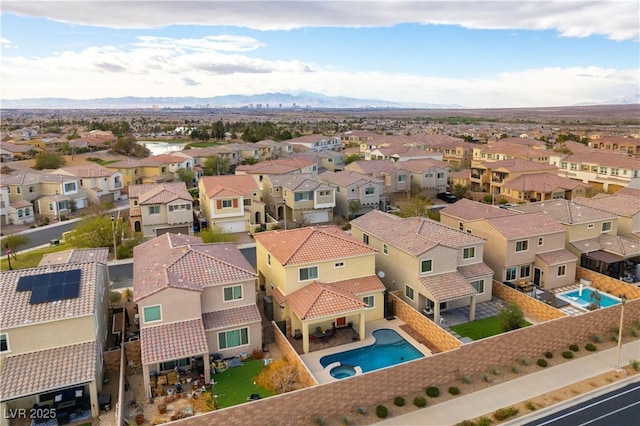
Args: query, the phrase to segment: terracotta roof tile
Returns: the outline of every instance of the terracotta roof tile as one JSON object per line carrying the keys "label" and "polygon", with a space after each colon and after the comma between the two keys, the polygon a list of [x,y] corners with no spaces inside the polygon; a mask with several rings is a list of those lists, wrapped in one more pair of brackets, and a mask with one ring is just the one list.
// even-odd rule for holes
{"label": "terracotta roof tile", "polygon": [[174,360],[208,353],[208,348],[205,331],[202,319],[191,320],[142,328],[140,334],[142,363],[146,364]]}
{"label": "terracotta roof tile", "polygon": [[573,253],[566,249],[559,249],[561,250],[550,251],[552,252],[538,253],[536,256],[540,258],[542,261],[548,265],[556,265],[566,263],[577,262],[578,258]]}
{"label": "terracotta roof tile", "polygon": [[487,265],[482,262],[469,265],[459,266],[457,269],[466,280],[471,281],[476,278],[492,275],[494,274],[493,270]]}
{"label": "terracotta roof tile", "polygon": [[535,212],[541,212],[561,223],[571,225],[571,224],[590,223],[595,221],[608,220],[612,220],[618,217],[611,213],[585,205],[575,203],[565,199],[557,199],[520,205],[510,208],[512,210],[524,213]]}
{"label": "terracotta roof tile", "polygon": [[255,304],[251,305],[205,313],[202,316],[205,330],[211,330],[225,328],[259,322],[261,322],[260,312]]}
{"label": "terracotta roof tile", "polygon": [[573,200],[576,203],[607,211],[620,216],[627,217],[631,217],[640,213],[640,198],[634,194],[626,195],[626,193],[617,193],[612,195],[608,195],[602,194],[596,197],[591,198],[577,197]]}
{"label": "terracotta roof tile", "polygon": [[385,286],[376,275],[367,276],[332,282],[327,285],[333,288],[337,288],[357,296],[358,295],[381,291],[385,291]]}
{"label": "terracotta roof tile", "polygon": [[522,213],[514,216],[494,217],[486,219],[489,224],[508,239],[531,237],[561,232],[566,232],[566,228],[557,221],[544,213],[540,212],[534,212],[530,213]]}
{"label": "terracotta roof tile", "polygon": [[486,218],[508,216],[513,216],[518,214],[506,209],[502,209],[497,206],[494,206],[462,198],[456,202],[442,209],[440,213],[465,221],[473,221]]}
{"label": "terracotta roof tile", "polygon": [[477,294],[477,291],[471,286],[460,272],[455,271],[434,275],[429,275],[420,277],[419,280],[436,299],[439,302],[456,299],[467,296],[471,296]]}
{"label": "terracotta roof tile", "polygon": [[84,343],[10,356],[5,359],[0,374],[0,394],[3,401],[30,395],[38,394],[60,388],[91,382],[95,380],[97,368],[97,343],[93,341]]}
{"label": "terracotta roof tile", "polygon": [[535,173],[533,174],[526,174],[519,176],[504,183],[502,187],[522,192],[527,191],[539,191],[544,193],[548,193],[559,190],[572,190],[581,186],[587,188],[591,188],[591,185],[572,179],[567,178],[548,173]]}
{"label": "terracotta roof tile", "polygon": [[293,311],[301,320],[305,320],[324,317],[340,313],[346,313],[360,310],[368,306],[363,301],[337,287],[317,282],[313,282],[287,296],[287,302]]}
{"label": "terracotta roof tile", "polygon": [[593,238],[570,243],[582,253],[589,253],[595,251],[600,250],[616,254],[628,258],[640,255],[640,243],[636,241],[619,236],[615,236],[603,233],[596,238]]}
{"label": "terracotta roof tile", "polygon": [[256,179],[253,175],[224,175],[220,176],[205,176],[201,178],[201,180],[204,190],[208,197],[220,196],[219,192],[225,189],[233,190],[236,195],[239,194],[247,196],[252,196],[254,192],[260,192],[260,187]]}

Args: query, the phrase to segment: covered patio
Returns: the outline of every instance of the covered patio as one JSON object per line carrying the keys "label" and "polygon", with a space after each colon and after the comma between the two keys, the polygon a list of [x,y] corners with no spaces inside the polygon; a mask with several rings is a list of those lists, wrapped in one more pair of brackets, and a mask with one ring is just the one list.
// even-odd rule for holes
{"label": "covered patio", "polygon": [[468,320],[472,322],[475,318],[476,308],[476,297],[478,292],[459,271],[455,271],[441,274],[424,276],[419,278],[419,280],[426,290],[426,296],[420,294],[419,306],[425,306],[422,310],[423,314],[438,324],[444,325],[446,321],[442,315],[443,311],[468,305]]}

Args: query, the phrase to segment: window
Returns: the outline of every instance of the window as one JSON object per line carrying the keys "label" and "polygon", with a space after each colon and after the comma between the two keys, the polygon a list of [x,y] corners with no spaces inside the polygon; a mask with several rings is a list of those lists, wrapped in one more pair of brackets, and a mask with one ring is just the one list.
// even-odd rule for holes
{"label": "window", "polygon": [[528,249],[528,240],[522,240],[516,242],[516,247],[515,251],[518,252],[527,251]]}
{"label": "window", "polygon": [[366,188],[365,189],[365,195],[374,195],[375,193],[375,188],[373,187],[368,187]]}
{"label": "window", "polygon": [[588,224],[587,227],[588,229],[592,229],[594,228],[594,224],[592,223],[590,224]]}
{"label": "window", "polygon": [[49,203],[48,206],[49,211],[54,211],[54,205],[53,203]]}
{"label": "window", "polygon": [[323,190],[319,191],[319,196],[330,196],[331,193],[330,190]]}
{"label": "window", "polygon": [[25,216],[28,216],[26,217],[30,216],[30,209],[28,208],[23,212],[25,212]]}
{"label": "window", "polygon": [[406,175],[398,175],[398,182],[405,182],[406,180]]}
{"label": "window", "polygon": [[0,334],[0,352],[7,352],[9,351],[8,338],[7,334],[3,334]]}
{"label": "window", "polygon": [[226,287],[223,289],[224,295],[224,302],[229,301],[238,300],[242,299],[242,285],[235,285],[237,286]]}
{"label": "window", "polygon": [[252,201],[250,198],[245,198],[243,201],[243,205],[246,206],[250,206]]}
{"label": "window", "polygon": [[174,370],[176,366],[177,367],[185,367],[189,365],[190,365],[190,358],[185,358],[174,361],[172,361],[164,362],[160,363],[160,371],[167,371]]}
{"label": "window", "polygon": [[405,296],[410,299],[413,300],[414,300],[414,289],[411,287],[407,285],[405,287]]}
{"label": "window", "polygon": [[370,296],[365,296],[362,298],[363,302],[367,304],[368,308],[372,308],[376,305],[374,305],[375,297],[372,295],[368,295]]}
{"label": "window", "polygon": [[475,258],[475,247],[468,247],[463,249],[463,259],[471,259]]}
{"label": "window", "polygon": [[270,267],[271,265],[271,254],[269,253],[267,253],[267,263]]}
{"label": "window", "polygon": [[385,242],[383,245],[383,253],[386,255],[388,255],[388,246]]}
{"label": "window", "polygon": [[161,309],[161,305],[150,305],[152,306],[147,306],[143,308],[143,319],[145,323],[160,321],[162,320]]}
{"label": "window", "polygon": [[23,211],[24,210],[20,209],[17,211],[18,215],[19,218],[23,217]]}
{"label": "window", "polygon": [[617,168],[611,168],[611,175],[614,176],[618,176],[619,174],[619,169]]}
{"label": "window", "polygon": [[232,200],[222,200],[222,208],[231,208],[232,206]]}
{"label": "window", "polygon": [[470,283],[473,288],[479,293],[484,293],[484,280],[477,280],[479,281],[474,281]]}
{"label": "window", "polygon": [[420,272],[424,274],[425,273],[432,272],[432,265],[433,261],[430,259],[426,260],[421,260],[420,266]]}
{"label": "window", "polygon": [[149,214],[160,214],[160,206],[156,205],[157,206],[149,206]]}
{"label": "window", "polygon": [[218,339],[219,349],[226,349],[246,345],[249,343],[248,336],[248,328],[241,328],[243,329],[232,330],[224,332],[218,333]]}
{"label": "window", "polygon": [[444,178],[444,174],[443,172],[439,172],[438,174],[437,172],[437,179],[442,179]]}
{"label": "window", "polygon": [[369,236],[367,234],[363,234],[362,239],[363,237],[363,241],[365,244],[369,244]]}
{"label": "window", "polygon": [[33,193],[34,192],[34,188],[35,187],[31,186],[29,188],[29,193]]}
{"label": "window", "polygon": [[166,167],[164,166],[162,167],[161,168],[161,173],[165,173],[166,171]]}
{"label": "window", "polygon": [[557,276],[560,277],[565,276],[566,274],[566,265],[559,265],[557,271]]}
{"label": "window", "polygon": [[300,192],[298,193],[294,193],[294,197],[295,201],[300,201],[313,200],[313,192]]}
{"label": "window", "polygon": [[520,268],[520,278],[523,278],[531,276],[530,275],[531,267],[532,266],[528,264],[526,265],[521,265]]}
{"label": "window", "polygon": [[19,194],[21,193],[21,189],[20,187],[16,187],[16,193]]}
{"label": "window", "polygon": [[64,186],[64,192],[66,193],[72,191],[76,191],[76,184],[75,182],[71,182],[69,183],[65,183]]}
{"label": "window", "polygon": [[603,222],[601,227],[602,231],[602,232],[606,232],[611,231],[612,227],[612,222],[610,221],[606,222]]}
{"label": "window", "polygon": [[462,230],[460,231],[464,230],[464,224],[463,222],[459,222],[459,230]]}
{"label": "window", "polygon": [[516,280],[517,268],[518,267],[514,266],[506,269],[506,279],[507,281],[512,280]]}
{"label": "window", "polygon": [[316,266],[312,266],[314,267],[302,268],[299,271],[299,281],[304,281],[316,279],[318,278],[318,267]]}
{"label": "window", "polygon": [[538,240],[538,246],[542,246],[544,242],[544,238],[543,237],[539,237]]}
{"label": "window", "polygon": [[339,262],[337,262],[334,264],[334,268],[341,268],[345,266],[343,265],[345,265],[343,261]]}

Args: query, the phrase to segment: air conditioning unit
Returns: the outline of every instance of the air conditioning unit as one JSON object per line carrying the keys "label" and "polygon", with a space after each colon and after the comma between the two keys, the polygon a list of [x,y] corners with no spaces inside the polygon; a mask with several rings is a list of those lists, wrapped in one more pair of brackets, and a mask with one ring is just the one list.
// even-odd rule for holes
{"label": "air conditioning unit", "polygon": [[134,324],[135,326],[139,326],[139,314],[135,314],[134,317]]}

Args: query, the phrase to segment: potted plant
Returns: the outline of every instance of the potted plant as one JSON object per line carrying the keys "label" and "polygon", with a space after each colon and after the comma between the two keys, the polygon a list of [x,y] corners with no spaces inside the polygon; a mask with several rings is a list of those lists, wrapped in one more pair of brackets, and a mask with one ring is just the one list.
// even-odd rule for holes
{"label": "potted plant", "polygon": [[158,410],[160,414],[165,414],[167,409],[167,405],[164,403],[162,403],[158,405]]}
{"label": "potted plant", "polygon": [[144,413],[138,413],[140,414],[136,414],[135,418],[134,418],[137,425],[142,425],[144,422],[145,418]]}

